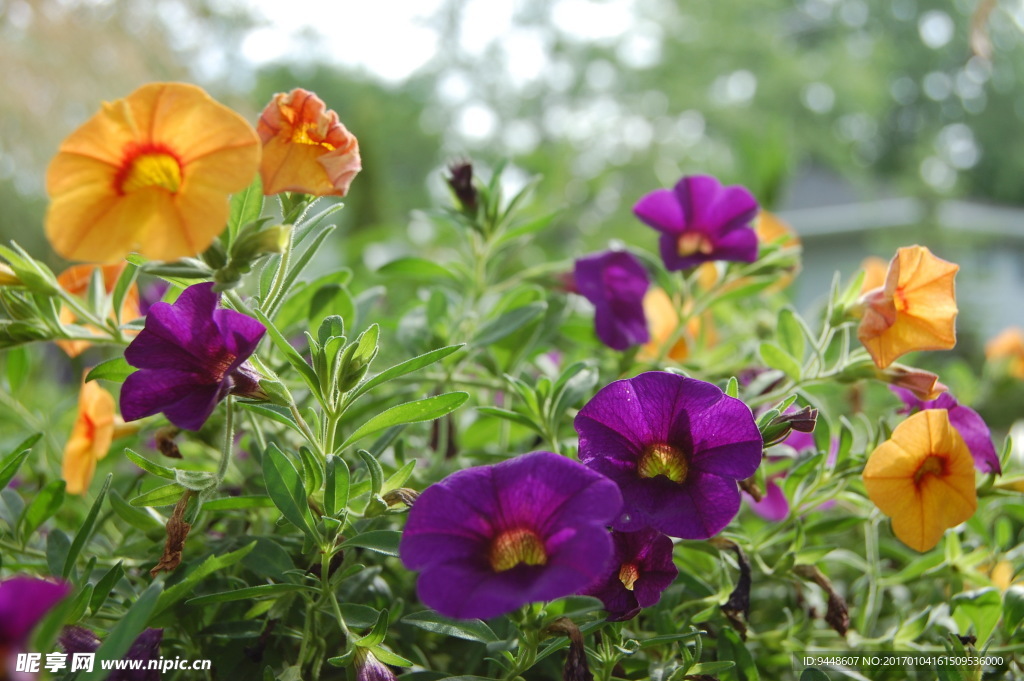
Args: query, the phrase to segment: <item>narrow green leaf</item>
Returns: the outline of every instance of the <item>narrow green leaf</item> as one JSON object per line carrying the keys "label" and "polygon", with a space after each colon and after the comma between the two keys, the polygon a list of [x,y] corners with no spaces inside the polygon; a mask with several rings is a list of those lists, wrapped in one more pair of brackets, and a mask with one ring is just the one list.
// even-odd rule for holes
{"label": "narrow green leaf", "polygon": [[401,622],[430,632],[461,639],[483,643],[492,643],[501,640],[485,622],[478,619],[456,620],[444,617],[431,609],[407,615],[401,618]]}
{"label": "narrow green leaf", "polygon": [[175,585],[168,588],[159,598],[153,613],[153,618],[160,616],[175,604],[186,597],[198,583],[213,573],[238,563],[256,547],[256,542],[254,541],[235,551],[219,556],[210,556]]}
{"label": "narrow green leaf", "polygon": [[5,360],[5,370],[11,393],[17,393],[30,373],[31,369],[31,363],[29,359],[28,352],[25,347],[16,347],[6,349],[4,358]]}
{"label": "narrow green leaf", "polygon": [[270,497],[286,519],[305,533],[310,540],[316,539],[315,525],[307,500],[308,493],[303,486],[302,478],[292,463],[275,444],[271,443],[265,453],[263,459],[263,470],[265,483]]}
{"label": "narrow green leaf", "polygon": [[98,495],[74,539],[69,549],[61,574],[64,579],[68,579],[79,555],[95,529],[96,521],[112,479],[112,474],[108,474]]}
{"label": "narrow green leaf", "polygon": [[129,291],[136,280],[139,271],[139,267],[132,263],[127,263],[118,278],[112,292],[112,306],[118,325],[125,321],[132,321],[122,319],[122,309],[124,301]]}
{"label": "narrow green leaf", "polygon": [[461,344],[444,347],[428,352],[400,363],[366,380],[352,391],[353,398],[359,396],[388,381],[426,367],[450,355],[464,346]]}
{"label": "narrow green leaf", "polygon": [[454,281],[454,275],[451,270],[433,261],[416,257],[404,257],[390,262],[380,267],[376,272],[381,275],[407,278],[412,279],[445,280]]}
{"label": "narrow green leaf", "polygon": [[304,590],[317,592],[314,588],[300,584],[283,584],[266,584],[229,591],[210,594],[193,598],[186,601],[186,605],[202,605],[251,599],[258,600],[277,597],[286,594]]}
{"label": "narrow green leaf", "polygon": [[125,448],[125,456],[137,466],[143,470],[159,477],[171,480],[176,480],[176,475],[175,470],[161,465],[150,460],[142,456],[130,448]]}
{"label": "narrow green leaf", "polygon": [[230,238],[233,242],[241,227],[258,219],[262,212],[264,201],[261,176],[257,173],[251,184],[245,189],[231,196],[230,203],[230,211],[227,224]]}
{"label": "narrow green leaf", "polygon": [[762,359],[769,368],[776,369],[781,371],[794,381],[799,380],[802,369],[800,363],[780,347],[770,342],[761,342],[759,349],[759,353]]}
{"label": "narrow green leaf", "polygon": [[0,489],[5,488],[15,476],[23,463],[30,453],[32,447],[43,437],[40,432],[29,437],[12,450],[13,451],[0,462]]}
{"label": "narrow green leaf", "polygon": [[547,302],[539,301],[503,313],[480,328],[473,340],[473,344],[478,347],[485,347],[503,339],[540,317],[547,309]]}
{"label": "narrow green leaf", "polygon": [[477,412],[482,414],[499,418],[524,426],[540,433],[544,431],[530,418],[517,412],[497,407],[483,406],[477,408]]}
{"label": "narrow green leaf", "polygon": [[810,667],[803,671],[800,677],[800,681],[830,681],[828,676],[823,672],[816,668]]}
{"label": "narrow green leaf", "polygon": [[366,635],[352,641],[353,644],[360,647],[369,648],[379,645],[383,642],[386,637],[388,626],[388,612],[386,609],[381,611],[376,622],[370,632]]}
{"label": "narrow green leaf", "polygon": [[371,494],[375,495],[379,494],[383,486],[383,470],[378,460],[370,452],[360,449],[357,453],[360,458],[366,466],[368,470],[371,484],[370,489]]}
{"label": "narrow green leaf", "polygon": [[147,513],[128,504],[116,490],[111,488],[109,496],[112,508],[117,516],[122,520],[132,526],[144,532],[163,532],[163,525]]}
{"label": "narrow green leaf", "polygon": [[385,481],[381,490],[382,494],[404,486],[411,476],[416,466],[416,459],[412,459],[408,461]]}
{"label": "narrow green leaf", "polygon": [[798,361],[802,361],[806,347],[806,341],[802,327],[797,319],[797,315],[791,307],[785,307],[779,312],[777,320],[777,336],[780,347],[789,355]]}
{"label": "narrow green leaf", "polygon": [[98,581],[93,592],[89,607],[91,613],[95,613],[101,608],[117,584],[125,574],[121,561],[119,561]]}
{"label": "narrow green leaf", "polygon": [[153,489],[147,492],[137,496],[130,500],[129,505],[137,507],[155,507],[175,505],[181,497],[185,490],[182,486],[176,483],[171,483]]}
{"label": "narrow green leaf", "polygon": [[86,376],[85,382],[102,379],[118,383],[123,383],[126,378],[133,373],[136,369],[127,363],[123,356],[119,356],[101,363],[90,370]]}
{"label": "narrow green leaf", "polygon": [[469,397],[468,393],[462,392],[452,392],[399,405],[391,408],[382,413],[375,416],[363,424],[342,443],[338,450],[343,450],[363,437],[397,425],[433,420],[452,412],[464,403]]}
{"label": "narrow green leaf", "polygon": [[203,507],[204,509],[213,511],[234,510],[256,508],[272,508],[276,505],[269,496],[252,495],[250,496],[243,496],[225,497],[204,502]]}
{"label": "narrow green leaf", "polygon": [[379,646],[374,646],[371,651],[377,659],[387,665],[403,667],[410,667],[415,666],[413,662],[405,658]]}
{"label": "narrow green leaf", "polygon": [[350,490],[350,471],[345,461],[339,457],[329,454],[326,461],[326,476],[324,498],[325,513],[329,516],[336,517],[347,508]]}
{"label": "narrow green leaf", "polygon": [[273,343],[293,367],[297,370],[308,387],[317,395],[321,395],[319,380],[314,370],[291,345],[276,327],[262,311],[254,309],[254,313],[260,322],[264,324]]}
{"label": "narrow green leaf", "polygon": [[48,533],[46,545],[46,558],[47,564],[50,574],[55,575],[62,573],[71,545],[71,540],[63,531],[56,529]]}
{"label": "narrow green leaf", "polygon": [[354,536],[341,544],[342,548],[349,548],[360,547],[390,556],[397,556],[399,543],[401,536],[401,532],[390,530],[374,530]]}
{"label": "narrow green leaf", "polygon": [[39,527],[59,510],[64,500],[66,484],[64,480],[57,480],[49,483],[40,491],[34,495],[22,514],[21,518],[23,539],[29,537]]}

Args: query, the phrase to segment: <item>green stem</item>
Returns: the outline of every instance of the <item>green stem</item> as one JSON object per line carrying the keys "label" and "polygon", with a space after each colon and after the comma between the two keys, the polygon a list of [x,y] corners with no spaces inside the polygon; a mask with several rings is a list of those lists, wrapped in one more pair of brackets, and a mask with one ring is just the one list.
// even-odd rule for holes
{"label": "green stem", "polygon": [[285,281],[290,263],[294,235],[293,230],[289,230],[288,238],[281,254],[277,270],[272,281],[266,300],[261,303],[261,307],[269,319],[273,319],[282,294]]}
{"label": "green stem", "polygon": [[296,404],[293,400],[288,406],[289,410],[306,439],[309,443],[322,457],[326,458],[326,454],[320,440],[312,430],[301,414]]}
{"label": "green stem", "polygon": [[221,456],[216,475],[216,483],[219,487],[225,476],[234,446],[233,399],[230,394],[225,401],[226,416],[225,419],[225,436]]}

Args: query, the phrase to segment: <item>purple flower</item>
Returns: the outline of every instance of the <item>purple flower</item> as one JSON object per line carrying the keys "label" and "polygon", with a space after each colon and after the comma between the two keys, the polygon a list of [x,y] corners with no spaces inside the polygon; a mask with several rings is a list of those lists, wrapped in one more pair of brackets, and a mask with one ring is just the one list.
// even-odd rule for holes
{"label": "purple flower", "polygon": [[741,186],[723,186],[715,177],[698,175],[682,177],[673,190],[661,189],[650,193],[641,198],[634,207],[634,213],[640,220],[662,233],[660,247],[662,258],[668,270],[682,270],[710,261],[722,260],[752,262],[758,258],[758,240],[751,223],[759,209],[756,201],[747,189]]}
{"label": "purple flower", "polygon": [[0,679],[7,678],[18,679],[15,670],[17,654],[24,651],[30,634],[34,628],[50,609],[67,596],[71,589],[70,585],[26,576],[16,576],[0,582]]}
{"label": "purple flower", "polygon": [[570,459],[548,452],[535,452],[496,464],[459,471],[426,489],[411,508],[400,546],[400,555],[407,569],[421,571],[416,587],[422,602],[444,615],[459,618],[491,618],[511,611],[527,603],[550,600],[577,593],[604,576],[613,554],[612,541],[606,525],[621,512],[622,498],[614,483]]}
{"label": "purple flower", "polygon": [[[122,659],[127,660],[138,660],[143,662],[140,669],[129,670],[125,669],[114,671],[107,677],[107,681],[160,681],[162,672],[158,669],[148,669],[148,662],[160,658],[160,645],[162,641],[163,629],[147,628],[138,636]],[[59,637],[59,642],[66,653],[95,653],[100,646],[101,642],[92,631],[80,626],[65,626]]]}
{"label": "purple flower", "polygon": [[575,284],[578,291],[594,305],[596,334],[604,344],[616,350],[624,350],[631,346],[646,343],[650,338],[643,306],[643,300],[649,286],[649,279],[646,271],[636,257],[626,251],[608,251],[578,259],[575,264]]}
{"label": "purple flower", "polygon": [[983,419],[975,410],[960,404],[949,392],[943,393],[936,400],[922,401],[909,390],[893,386],[889,387],[907,406],[900,412],[908,414],[927,409],[947,409],[950,422],[964,440],[974,460],[974,467],[984,473],[1002,474],[1001,466],[998,455],[993,444],[990,431]]}
{"label": "purple flower", "polygon": [[753,475],[761,461],[763,441],[749,408],[737,399],[729,397],[712,384],[666,372],[647,372],[634,378],[616,381],[603,388],[578,414],[574,424],[580,436],[579,456],[582,463],[614,480],[622,491],[625,513],[614,522],[615,530],[636,531],[650,526],[671,536],[689,539],[706,539],[723,529],[739,511],[740,495],[736,481]]}
{"label": "purple flower", "polygon": [[231,310],[217,308],[218,298],[210,282],[187,287],[173,304],[160,302],[153,305],[146,319],[145,327],[126,349],[125,357],[129,364],[140,369],[127,378],[121,392],[120,405],[124,420],[132,421],[161,412],[176,426],[189,430],[198,430],[212,413],[219,402],[230,393],[257,398],[264,396],[258,384],[258,374],[245,360],[252,354],[265,332],[265,327],[255,319]]}
{"label": "purple flower", "polygon": [[650,528],[636,532],[612,532],[615,550],[615,557],[610,570],[602,580],[590,586],[582,593],[600,598],[609,614],[608,621],[624,621],[634,618],[642,608],[653,606],[660,600],[661,593],[678,577],[678,570],[672,561],[673,543],[669,537]]}
{"label": "purple flower", "polygon": [[396,677],[393,671],[374,656],[372,652],[365,648],[361,647],[357,647],[355,651],[355,659],[356,681],[395,681]]}

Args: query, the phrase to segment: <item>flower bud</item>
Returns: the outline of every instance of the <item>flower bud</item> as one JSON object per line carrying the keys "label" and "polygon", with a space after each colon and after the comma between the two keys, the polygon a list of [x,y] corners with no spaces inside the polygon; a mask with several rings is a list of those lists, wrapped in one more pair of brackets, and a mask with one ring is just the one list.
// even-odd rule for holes
{"label": "flower bud", "polygon": [[378,660],[369,649],[358,647],[355,651],[355,659],[356,681],[396,681],[396,677],[391,669]]}

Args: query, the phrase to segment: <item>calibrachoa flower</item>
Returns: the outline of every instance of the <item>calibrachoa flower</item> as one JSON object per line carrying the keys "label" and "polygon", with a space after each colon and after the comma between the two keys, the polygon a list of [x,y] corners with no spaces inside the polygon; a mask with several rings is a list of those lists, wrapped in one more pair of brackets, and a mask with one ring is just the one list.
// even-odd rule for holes
{"label": "calibrachoa flower", "polygon": [[888,269],[888,263],[882,258],[875,256],[869,256],[862,261],[861,268],[864,272],[864,276],[861,286],[861,293],[866,293],[875,289],[884,287],[886,280]]}
{"label": "calibrachoa flower", "polygon": [[985,348],[986,358],[993,363],[1002,360],[1008,361],[1007,370],[1010,375],[1019,379],[1024,379],[1024,333],[1020,328],[1012,327],[1006,329],[988,342]]}
{"label": "calibrachoa flower", "polygon": [[614,480],[623,492],[624,512],[614,523],[615,530],[630,531],[651,527],[672,536],[690,539],[706,539],[723,529],[739,511],[740,495],[736,481],[753,475],[761,461],[763,442],[750,410],[743,402],[727,396],[713,384],[665,372],[647,372],[634,378],[616,381],[601,389],[576,417],[575,426],[580,436],[579,456],[582,463]]}
{"label": "calibrachoa flower", "polygon": [[65,447],[62,465],[62,477],[67,482],[66,491],[70,494],[85,494],[94,476],[98,460],[105,458],[113,440],[134,431],[135,427],[126,427],[123,421],[115,412],[115,404],[113,396],[95,381],[83,383],[80,392],[77,418]]}
{"label": "calibrachoa flower", "polygon": [[[90,265],[79,265],[68,268],[57,277],[58,282],[64,290],[74,295],[85,298],[92,275],[97,268],[101,269],[106,293],[112,293],[119,277],[124,269],[125,263],[100,266]],[[133,284],[126,293],[121,306],[120,317],[123,322],[134,320],[140,316],[140,306],[137,286]],[[77,356],[86,350],[92,344],[88,341],[78,340],[56,340],[55,343],[71,357]],[[60,320],[62,324],[74,324],[77,316],[66,307],[60,309]]]}
{"label": "calibrachoa flower", "polygon": [[616,350],[624,350],[631,346],[648,342],[649,336],[643,301],[649,286],[649,280],[646,270],[636,257],[626,251],[608,251],[578,259],[575,264],[574,278],[576,289],[595,306],[595,327],[597,335],[604,344]]}
{"label": "calibrachoa flower", "polygon": [[393,681],[397,678],[392,670],[376,658],[371,651],[362,647],[357,647],[354,656],[354,664],[356,672],[356,681]]}
{"label": "calibrachoa flower", "polygon": [[622,498],[614,483],[574,461],[549,452],[534,452],[493,465],[462,470],[427,488],[413,505],[400,544],[400,557],[408,569],[421,571],[416,585],[420,599],[428,606],[449,617],[486,619],[506,613],[528,603],[551,600],[579,592],[603,577],[613,555],[612,539],[605,526],[621,512]]}
{"label": "calibrachoa flower", "polygon": [[907,406],[901,413],[910,413],[931,409],[947,410],[950,423],[962,437],[972,456],[975,468],[984,473],[1001,473],[1001,467],[998,455],[992,442],[990,430],[984,420],[975,410],[960,404],[952,395],[946,392],[931,400],[922,400],[911,391],[891,386],[890,388]]}
{"label": "calibrachoa flower", "polygon": [[884,513],[892,519],[893,532],[904,544],[920,552],[929,550],[937,544],[945,530],[966,521],[974,514],[977,504],[972,457],[963,439],[950,422],[948,412],[943,409],[929,409],[912,415],[896,427],[890,439],[878,446],[870,456],[863,473],[865,488],[870,499]]}
{"label": "calibrachoa flower", "polygon": [[71,589],[70,585],[24,576],[17,576],[0,582],[0,678],[9,678],[15,681],[34,678],[34,674],[22,674],[15,671],[17,655],[23,652],[33,629],[49,610],[68,595]]}
{"label": "calibrachoa flower", "polygon": [[143,86],[124,99],[104,104],[102,110],[65,139],[47,171],[47,190],[52,200],[46,218],[46,235],[57,252],[68,259],[112,263],[134,250],[151,259],[170,260],[203,252],[223,229],[229,212],[228,195],[251,184],[259,163],[259,137],[244,119],[193,85],[181,83],[154,83]]}
{"label": "calibrachoa flower", "polygon": [[758,204],[748,190],[741,186],[723,186],[715,177],[699,175],[683,177],[672,190],[660,189],[643,196],[634,207],[634,214],[642,221],[662,233],[660,240],[660,253],[668,270],[683,270],[706,262],[718,260],[753,262],[758,258],[758,239],[751,225],[758,211]]}
{"label": "calibrachoa flower", "polygon": [[633,618],[644,608],[655,605],[660,599],[661,593],[678,577],[678,570],[672,560],[673,544],[668,536],[651,529],[635,532],[624,532],[612,531],[615,549],[615,556],[609,573],[600,581],[590,586],[584,593],[600,599],[608,612],[610,621],[625,621]]}
{"label": "calibrachoa flower", "polygon": [[339,120],[336,112],[327,109],[325,103],[314,93],[298,88],[290,92],[276,94],[261,115],[256,128],[264,146],[260,168],[264,194],[271,195],[287,191],[304,193],[319,196],[345,196],[352,181],[361,169],[358,141]]}
{"label": "calibrachoa flower", "polygon": [[862,296],[858,311],[863,315],[858,330],[858,337],[878,367],[884,369],[899,357],[911,351],[952,349],[956,344],[955,319],[958,311],[955,298],[954,277],[960,267],[935,256],[924,246],[901,247],[890,263],[884,286],[868,292]]}
{"label": "calibrachoa flower", "polygon": [[[163,629],[146,628],[134,641],[122,660],[137,660],[142,662],[140,669],[116,669],[107,677],[107,681],[161,681],[161,672],[160,668],[148,669],[149,662],[160,658],[160,646],[163,635]],[[59,637],[59,642],[66,653],[70,655],[77,653],[96,653],[102,642],[92,631],[80,626],[65,626]]]}
{"label": "calibrachoa flower", "polygon": [[[643,298],[643,309],[647,322],[650,338],[639,350],[637,357],[642,360],[656,360],[660,358],[665,346],[677,332],[681,322],[678,310],[672,300],[662,288],[651,288]],[[710,311],[706,311],[699,316],[690,317],[686,323],[685,331],[665,354],[667,358],[677,361],[684,361],[689,355],[690,341],[700,338],[703,331],[703,339],[709,347],[718,341]]]}
{"label": "calibrachoa flower", "polygon": [[161,412],[176,426],[189,430],[198,430],[211,414],[219,402],[229,394],[258,398],[265,397],[258,384],[259,376],[246,360],[255,350],[265,332],[265,327],[257,320],[232,310],[217,308],[219,296],[213,292],[213,283],[201,283],[186,288],[174,304],[160,302],[153,305],[146,319],[145,327],[124,352],[129,364],[140,369],[126,378],[122,389],[120,403],[125,420],[132,421]]}

